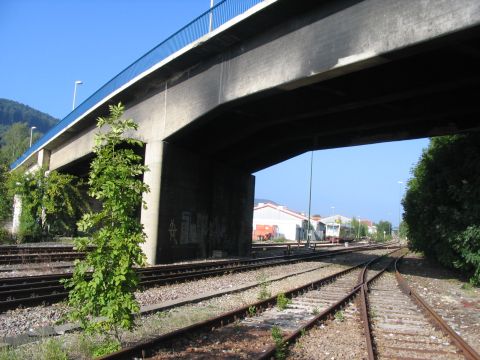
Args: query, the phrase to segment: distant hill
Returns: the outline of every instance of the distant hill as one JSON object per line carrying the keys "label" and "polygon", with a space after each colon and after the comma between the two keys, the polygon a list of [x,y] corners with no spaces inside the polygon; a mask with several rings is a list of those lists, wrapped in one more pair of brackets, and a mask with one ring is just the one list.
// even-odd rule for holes
{"label": "distant hill", "polygon": [[44,133],[56,124],[57,124],[59,120],[47,114],[15,101],[0,98],[0,125],[4,130],[13,124],[21,122],[26,123],[28,127],[35,126],[39,132]]}
{"label": "distant hill", "polygon": [[0,165],[6,165],[10,164],[18,158],[24,151],[28,149],[30,140],[30,128],[35,125],[36,129],[33,133],[33,140],[34,142],[53,126],[58,123],[58,119],[25,105],[12,100],[0,99]]}
{"label": "distant hill", "polygon": [[277,203],[271,200],[258,198],[255,198],[254,201],[254,206],[258,206],[259,203],[269,203],[274,205],[278,205]]}

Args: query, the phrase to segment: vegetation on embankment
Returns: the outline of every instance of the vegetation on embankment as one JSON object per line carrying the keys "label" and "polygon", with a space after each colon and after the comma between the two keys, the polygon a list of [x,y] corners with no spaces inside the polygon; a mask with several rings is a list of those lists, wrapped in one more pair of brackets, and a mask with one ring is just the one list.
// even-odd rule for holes
{"label": "vegetation on embankment", "polygon": [[407,192],[403,200],[404,212],[404,219],[408,226],[408,235],[411,248],[417,250],[449,267],[458,269],[469,277],[471,284],[480,285],[480,133],[471,133],[466,135],[445,136],[432,139],[429,146],[423,153],[418,163],[414,168],[412,173],[413,177],[408,183]]}

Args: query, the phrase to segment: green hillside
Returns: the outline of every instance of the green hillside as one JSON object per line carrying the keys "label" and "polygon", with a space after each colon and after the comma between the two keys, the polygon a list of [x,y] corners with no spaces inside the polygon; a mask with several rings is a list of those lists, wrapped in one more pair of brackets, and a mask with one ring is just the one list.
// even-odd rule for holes
{"label": "green hillside", "polygon": [[10,126],[15,123],[23,122],[27,124],[28,127],[35,126],[37,127],[38,131],[44,133],[58,122],[59,120],[47,114],[15,101],[0,98],[0,126]]}
{"label": "green hillside", "polygon": [[4,99],[0,99],[0,164],[8,165],[18,158],[29,146],[30,134],[30,127],[35,126],[33,141],[37,140],[41,135],[47,131],[57,123],[58,119],[23,104],[10,100]]}

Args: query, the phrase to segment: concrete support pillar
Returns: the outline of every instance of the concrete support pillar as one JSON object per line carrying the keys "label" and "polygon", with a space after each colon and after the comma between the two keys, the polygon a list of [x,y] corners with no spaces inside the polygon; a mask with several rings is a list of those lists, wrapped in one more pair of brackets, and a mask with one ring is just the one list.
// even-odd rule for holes
{"label": "concrete support pillar", "polygon": [[158,233],[159,221],[159,207],[160,201],[161,179],[163,148],[164,143],[161,141],[146,143],[145,156],[145,164],[150,170],[144,174],[144,181],[150,188],[150,192],[143,195],[143,199],[146,203],[147,209],[141,209],[141,222],[144,226],[144,230],[147,236],[146,242],[142,245],[142,249],[147,257],[147,262],[150,264],[155,264],[156,260]]}
{"label": "concrete support pillar", "polygon": [[215,254],[233,256],[244,256],[249,254],[251,246],[254,186],[254,177],[247,173],[230,167],[173,145],[161,141],[147,143],[145,151],[145,163],[150,169],[144,176],[144,181],[150,188],[150,192],[143,195],[148,208],[141,211],[141,221],[148,239],[142,247],[149,264],[164,263],[182,260],[210,257]]}
{"label": "concrete support pillar", "polygon": [[12,235],[14,235],[18,234],[20,225],[20,218],[22,206],[21,202],[21,198],[19,195],[15,195],[14,197],[13,208],[12,229]]}
{"label": "concrete support pillar", "polygon": [[171,144],[165,143],[163,148],[157,256],[157,263],[164,263],[188,259],[203,258],[214,256],[244,256],[249,254],[251,247],[254,187],[254,177],[245,172]]}
{"label": "concrete support pillar", "polygon": [[50,157],[51,153],[50,150],[45,149],[41,149],[38,153],[37,161],[37,165],[40,167],[44,167],[47,170],[49,170],[50,166]]}

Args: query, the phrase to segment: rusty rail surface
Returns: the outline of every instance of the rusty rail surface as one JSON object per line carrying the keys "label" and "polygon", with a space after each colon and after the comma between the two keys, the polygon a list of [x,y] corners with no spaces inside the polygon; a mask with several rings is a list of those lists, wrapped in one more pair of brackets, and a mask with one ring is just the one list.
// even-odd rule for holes
{"label": "rusty rail surface", "polygon": [[[367,267],[365,267],[359,277],[359,282],[361,282],[360,288],[361,288],[359,300],[360,306],[360,314],[363,326],[366,343],[368,359],[371,360],[375,360],[376,358],[373,343],[373,338],[371,330],[371,324],[369,319],[369,315],[368,309],[369,309],[367,296],[368,290],[368,285],[374,282],[378,277],[382,275],[391,264],[394,261],[392,260],[383,270],[379,272],[370,279],[368,280],[366,276]],[[395,260],[395,264],[399,259],[405,255],[405,253],[399,257]]]}
{"label": "rusty rail surface", "polygon": [[440,328],[443,333],[448,336],[459,349],[467,360],[480,360],[480,355],[451,328],[424,299],[407,284],[407,282],[398,269],[400,259],[395,262],[395,276],[400,287],[403,292],[413,299],[414,302],[420,307],[430,320],[433,326]]}

